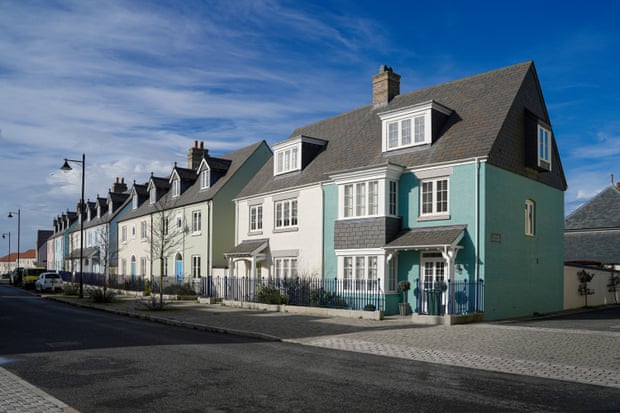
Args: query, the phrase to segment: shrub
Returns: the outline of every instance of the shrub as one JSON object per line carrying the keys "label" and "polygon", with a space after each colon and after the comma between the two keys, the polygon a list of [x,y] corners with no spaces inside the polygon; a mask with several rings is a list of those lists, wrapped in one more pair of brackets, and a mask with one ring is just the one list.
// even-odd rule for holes
{"label": "shrub", "polygon": [[267,287],[261,286],[257,293],[257,301],[262,303],[271,304],[276,304],[278,305],[283,304],[287,304],[288,300],[283,296],[278,288],[272,287]]}
{"label": "shrub", "polygon": [[101,288],[90,288],[87,292],[92,300],[96,303],[110,303],[114,301],[115,293],[109,290],[105,290]]}
{"label": "shrub", "polygon": [[74,296],[79,296],[79,285],[68,282],[65,282],[63,286],[63,292],[65,295]]}

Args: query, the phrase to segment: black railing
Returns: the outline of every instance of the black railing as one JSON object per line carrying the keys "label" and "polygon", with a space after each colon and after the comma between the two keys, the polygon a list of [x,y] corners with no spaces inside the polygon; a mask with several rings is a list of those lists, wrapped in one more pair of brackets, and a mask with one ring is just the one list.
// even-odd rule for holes
{"label": "black railing", "polygon": [[414,291],[417,303],[416,312],[421,314],[438,315],[443,315],[448,314],[452,315],[477,313],[484,312],[484,284],[483,280],[475,281],[455,281],[427,283],[421,283],[418,278],[415,282],[416,288]]}
{"label": "black railing", "polygon": [[384,310],[385,298],[380,286],[380,280],[366,281],[312,278],[293,278],[283,279],[222,276],[210,276],[202,279],[201,295],[207,297],[246,302],[257,302],[269,304],[286,304],[290,305],[324,307],[371,311]]}
{"label": "black railing", "polygon": [[[108,276],[108,288],[137,292],[142,292],[149,291],[154,294],[159,293],[160,276],[154,276],[152,284],[147,277],[136,275],[125,275],[117,274]],[[190,282],[174,277],[163,277],[163,293],[169,295],[194,295],[199,293],[200,289],[200,282],[198,278],[194,279]],[[87,286],[101,288],[105,285],[106,278],[105,274],[93,273],[82,273],[83,284]],[[70,282],[77,283],[79,275],[74,275],[70,272],[61,272],[61,276],[65,282]]]}

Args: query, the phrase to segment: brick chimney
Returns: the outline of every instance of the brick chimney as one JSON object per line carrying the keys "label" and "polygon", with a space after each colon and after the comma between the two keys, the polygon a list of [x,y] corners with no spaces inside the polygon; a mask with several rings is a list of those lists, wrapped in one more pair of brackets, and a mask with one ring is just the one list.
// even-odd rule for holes
{"label": "brick chimney", "polygon": [[395,97],[400,94],[400,75],[393,72],[392,68],[382,64],[379,69],[379,73],[373,76],[373,105],[383,105],[388,103]]}
{"label": "brick chimney", "polygon": [[110,192],[117,193],[123,193],[127,191],[128,189],[127,185],[124,181],[124,177],[120,179],[120,182],[118,177],[116,177],[116,180],[112,187],[112,191]]}
{"label": "brick chimney", "polygon": [[188,154],[188,168],[190,169],[197,170],[201,163],[203,158],[208,157],[208,149],[204,149],[204,143],[202,140],[198,145],[198,140],[195,140],[194,147],[190,148]]}

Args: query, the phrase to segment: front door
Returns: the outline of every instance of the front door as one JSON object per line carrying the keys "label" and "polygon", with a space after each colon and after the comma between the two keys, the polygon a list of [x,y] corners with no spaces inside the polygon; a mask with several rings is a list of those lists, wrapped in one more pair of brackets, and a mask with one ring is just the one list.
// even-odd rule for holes
{"label": "front door", "polygon": [[430,314],[437,315],[444,313],[445,293],[447,285],[445,277],[446,275],[446,263],[441,253],[437,252],[422,253],[421,265],[422,277],[422,285],[423,289],[422,294],[423,307],[423,312]]}
{"label": "front door", "polygon": [[183,262],[182,257],[180,253],[177,253],[175,260],[175,273],[178,284],[182,282],[183,274]]}

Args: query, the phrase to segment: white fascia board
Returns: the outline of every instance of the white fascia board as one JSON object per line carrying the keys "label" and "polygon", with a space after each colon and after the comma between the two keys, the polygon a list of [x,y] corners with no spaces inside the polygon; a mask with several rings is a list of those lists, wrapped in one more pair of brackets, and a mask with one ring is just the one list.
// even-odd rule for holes
{"label": "white fascia board", "polygon": [[338,172],[329,174],[329,178],[335,182],[335,183],[342,184],[353,182],[373,180],[390,179],[398,180],[404,170],[402,166],[390,163],[376,167]]}

